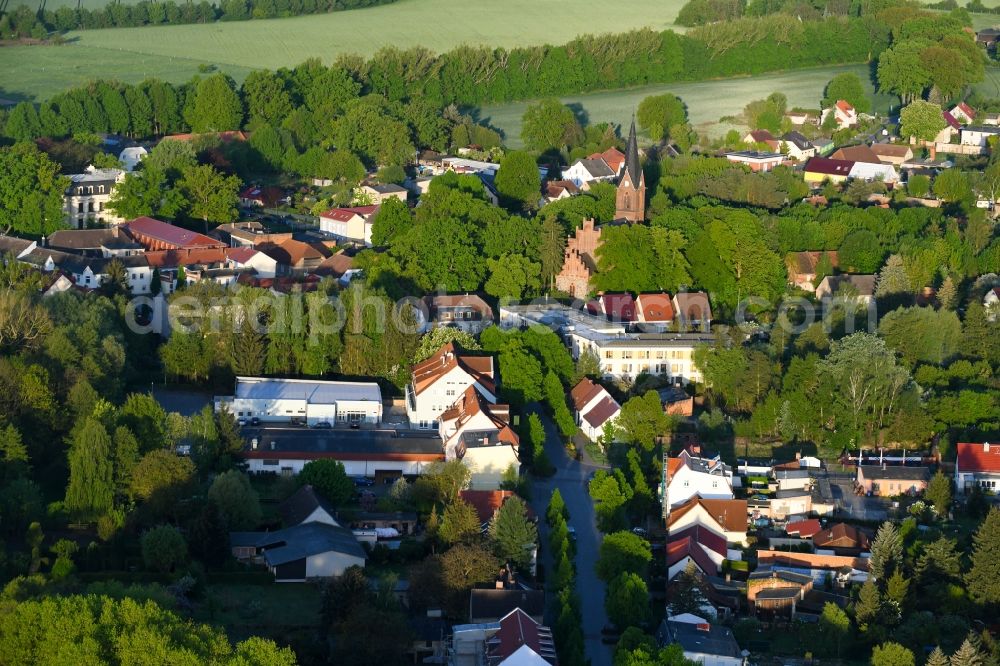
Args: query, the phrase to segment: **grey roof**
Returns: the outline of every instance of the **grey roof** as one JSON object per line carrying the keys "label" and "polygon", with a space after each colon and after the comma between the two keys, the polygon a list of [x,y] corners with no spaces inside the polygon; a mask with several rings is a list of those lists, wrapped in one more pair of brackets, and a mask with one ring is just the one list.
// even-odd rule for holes
{"label": "grey roof", "polygon": [[961,128],[960,132],[975,132],[989,134],[1000,134],[1000,126],[988,125],[968,125]]}
{"label": "grey roof", "polygon": [[470,599],[470,620],[475,622],[479,618],[502,618],[515,609],[519,608],[530,616],[539,617],[544,614],[545,604],[545,592],[540,590],[502,589],[488,588],[490,589],[472,589]]}
{"label": "grey roof", "polygon": [[756,599],[788,599],[795,598],[800,594],[800,589],[789,587],[783,588],[772,588],[758,591],[756,595]]}
{"label": "grey roof", "polygon": [[264,453],[299,454],[308,459],[328,456],[336,458],[340,455],[365,456],[357,459],[365,459],[390,454],[416,454],[420,455],[439,454],[443,456],[442,442],[438,436],[412,435],[391,430],[350,430],[264,429],[259,436],[258,457],[268,457]]}
{"label": "grey roof", "polygon": [[603,159],[580,159],[579,162],[588,172],[593,178],[608,178],[612,177],[616,174]]}
{"label": "grey roof", "polygon": [[868,479],[877,479],[898,480],[929,479],[930,475],[930,471],[928,467],[912,466],[897,466],[861,465],[860,470],[864,477]]}
{"label": "grey roof", "polygon": [[795,131],[791,131],[781,136],[782,140],[792,143],[801,150],[805,150],[813,147],[809,140],[802,133]]}
{"label": "grey roof", "polygon": [[329,552],[336,552],[362,559],[366,559],[366,553],[350,530],[324,523],[311,522],[272,532],[235,532],[230,534],[230,545],[252,546],[264,549],[265,560],[269,566],[275,566]]}
{"label": "grey roof", "polygon": [[311,485],[304,485],[290,497],[280,504],[279,511],[286,526],[292,526],[302,524],[317,508],[321,508],[331,516],[335,515],[333,508],[324,498],[319,496]]}
{"label": "grey roof", "polygon": [[[69,250],[75,250],[98,249],[114,241],[118,235],[117,229],[107,228],[105,229],[87,229],[59,230],[52,233],[47,240],[47,247]],[[127,239],[122,239],[128,242],[130,246],[141,248],[142,246]]]}
{"label": "grey roof", "polygon": [[852,274],[839,275],[829,276],[825,278],[828,282],[831,291],[834,295],[846,284],[853,286],[857,291],[859,296],[872,296],[874,293],[876,275]]}
{"label": "grey roof", "polygon": [[17,256],[29,247],[35,241],[14,237],[12,236],[0,235],[0,252],[8,252]]}
{"label": "grey roof", "polygon": [[732,632],[729,628],[718,625],[701,625],[664,620],[661,626],[661,639],[666,643],[679,643],[685,652],[737,658],[741,656],[741,650]]}
{"label": "grey roof", "polygon": [[369,187],[378,193],[383,194],[388,194],[408,191],[406,189],[396,184],[391,183],[389,184],[383,184],[369,185]]}
{"label": "grey roof", "polygon": [[787,489],[785,490],[779,490],[775,492],[774,497],[776,499],[785,499],[793,497],[809,496],[811,492],[803,489]]}
{"label": "grey roof", "polygon": [[641,166],[638,152],[634,117],[633,117],[627,142],[625,154],[625,163],[622,176],[623,181],[627,174],[634,185],[638,185],[642,178]]}
{"label": "grey roof", "polygon": [[780,469],[775,471],[774,474],[775,478],[780,480],[785,479],[794,479],[809,478],[810,475],[808,469],[798,468],[800,469]]}
{"label": "grey roof", "polygon": [[296,400],[305,400],[312,404],[334,404],[340,401],[359,401],[368,400],[381,402],[381,394],[378,384],[373,382],[349,382],[262,378],[254,377],[237,377],[235,397],[245,399],[275,400],[279,399]]}
{"label": "grey roof", "polygon": [[750,159],[768,159],[783,158],[784,156],[780,153],[747,150],[745,151],[733,151],[724,153],[727,156],[742,157]]}

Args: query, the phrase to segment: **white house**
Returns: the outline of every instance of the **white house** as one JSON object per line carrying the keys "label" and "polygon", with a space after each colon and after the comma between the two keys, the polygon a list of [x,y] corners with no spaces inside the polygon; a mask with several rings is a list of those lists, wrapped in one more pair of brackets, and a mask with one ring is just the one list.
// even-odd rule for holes
{"label": "white house", "polygon": [[849,173],[849,178],[871,181],[879,181],[885,183],[895,183],[899,181],[899,175],[895,168],[892,164],[855,161],[852,166]]}
{"label": "white house", "polygon": [[790,158],[797,161],[804,161],[817,154],[817,148],[802,134],[796,131],[792,131],[785,134],[781,137],[781,152],[783,152]]}
{"label": "white house", "polygon": [[684,449],[677,458],[668,458],[664,467],[663,495],[666,512],[696,496],[707,499],[733,499],[733,476],[732,469],[722,461],[718,454],[713,458],[696,457]]}
{"label": "white house", "polygon": [[992,444],[988,442],[980,443],[961,443],[957,444],[958,452],[955,473],[955,484],[959,494],[968,494],[974,486],[979,486],[982,490],[996,494],[1000,491],[1000,444]]}
{"label": "white house", "polygon": [[595,383],[588,378],[584,378],[570,391],[577,423],[583,433],[592,441],[596,441],[603,435],[605,428],[608,424],[613,424],[621,409],[618,403],[603,386]]}
{"label": "white house", "polygon": [[617,177],[617,172],[602,158],[580,159],[562,172],[563,179],[571,181],[578,188],[593,182],[611,182]]}
{"label": "white house", "polygon": [[411,428],[437,430],[440,415],[448,410],[471,385],[490,403],[496,403],[495,367],[493,357],[484,355],[477,356],[460,352],[453,343],[447,343],[429,358],[413,366],[411,383],[406,386],[406,410]]}
{"label": "white house", "polygon": [[985,148],[988,144],[989,137],[1000,135],[1000,126],[992,125],[981,125],[977,126],[963,126],[960,131],[960,144],[967,145],[977,146]]}
{"label": "white house", "polygon": [[215,400],[216,411],[225,408],[238,418],[257,418],[264,422],[284,422],[295,421],[312,425],[321,422],[351,424],[359,423],[378,424],[382,418],[382,405],[381,394],[378,384],[373,382],[350,382],[244,377],[237,377],[234,396],[217,396]]}
{"label": "white house", "polygon": [[390,198],[395,198],[404,203],[407,201],[408,191],[403,187],[398,184],[385,184],[363,185],[360,189],[361,193],[369,198],[373,204],[380,205]]}
{"label": "white house", "polygon": [[458,400],[439,417],[439,434],[443,444],[446,460],[460,459],[471,471],[470,487],[475,490],[486,490],[499,489],[503,473],[511,467],[517,468],[519,464],[518,454],[519,438],[509,425],[510,413],[509,406],[492,404],[473,386],[469,386]]}
{"label": "white house", "polygon": [[64,211],[70,225],[75,228],[84,228],[91,224],[117,224],[125,221],[106,207],[115,188],[125,178],[125,171],[118,169],[98,169],[89,165],[84,173],[69,175],[71,182],[64,195]]}
{"label": "white house", "polygon": [[838,100],[833,107],[823,109],[820,120],[820,125],[824,124],[827,118],[831,113],[834,114],[838,129],[842,129],[858,125],[858,116],[854,107],[845,100]]}
{"label": "white house", "polygon": [[320,230],[331,234],[340,239],[363,243],[367,246],[371,246],[372,224],[379,209],[379,205],[337,208],[322,213],[319,217],[319,224]]}
{"label": "white house", "polygon": [[976,113],[970,106],[963,101],[955,105],[949,112],[955,119],[964,124],[972,123],[975,119]]}
{"label": "white house", "polygon": [[124,148],[120,153],[118,158],[122,165],[123,169],[127,172],[132,172],[139,163],[144,159],[148,152],[144,147],[138,146]]}
{"label": "white house", "polygon": [[277,261],[270,256],[251,247],[238,247],[226,250],[226,256],[230,268],[240,271],[254,270],[256,276],[262,278],[274,278],[277,271]]}
{"label": "white house", "polygon": [[695,525],[699,525],[716,533],[725,539],[728,544],[737,544],[746,545],[747,541],[748,512],[747,500],[727,499],[706,499],[699,497],[693,497],[688,500],[670,509],[666,522],[668,534],[673,535],[681,532]]}
{"label": "white house", "polygon": [[682,530],[675,531],[668,536],[666,548],[667,579],[672,580],[686,569],[689,563],[693,563],[705,576],[718,576],[727,557],[728,550],[725,538],[700,524],[694,524]]}

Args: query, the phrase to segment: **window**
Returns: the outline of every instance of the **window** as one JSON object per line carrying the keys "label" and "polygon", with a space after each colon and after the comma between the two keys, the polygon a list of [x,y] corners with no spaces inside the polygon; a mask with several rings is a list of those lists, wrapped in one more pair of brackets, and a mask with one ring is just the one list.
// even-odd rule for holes
{"label": "window", "polygon": [[614,354],[612,350],[606,350],[605,353],[605,359],[612,359],[614,358]]}
{"label": "window", "polygon": [[102,194],[103,194],[105,190],[105,186],[104,185],[100,185],[99,188],[99,193]]}
{"label": "window", "polygon": [[87,193],[92,195],[94,192],[94,188],[91,184],[91,186],[88,186],[88,191]]}

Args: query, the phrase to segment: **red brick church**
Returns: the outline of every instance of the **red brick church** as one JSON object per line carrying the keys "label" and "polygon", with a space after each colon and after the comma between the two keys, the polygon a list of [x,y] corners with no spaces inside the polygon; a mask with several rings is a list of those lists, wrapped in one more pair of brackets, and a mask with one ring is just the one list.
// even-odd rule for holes
{"label": "red brick church", "polygon": [[[597,261],[597,250],[601,244],[601,227],[596,226],[594,220],[584,220],[582,226],[577,228],[573,237],[568,238],[565,250],[563,267],[555,279],[555,288],[577,298],[585,298],[590,290],[590,281],[596,271]],[[616,223],[635,223],[643,221],[645,217],[645,181],[640,162],[636,138],[634,118],[631,126],[626,148],[624,169],[617,185],[616,200]]]}

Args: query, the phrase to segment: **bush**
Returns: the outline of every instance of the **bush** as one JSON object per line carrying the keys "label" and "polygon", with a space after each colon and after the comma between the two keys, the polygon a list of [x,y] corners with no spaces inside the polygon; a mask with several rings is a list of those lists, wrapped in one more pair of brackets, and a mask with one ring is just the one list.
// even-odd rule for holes
{"label": "bush", "polygon": [[149,569],[166,573],[185,563],[187,559],[187,546],[183,537],[177,528],[169,525],[160,525],[145,532],[141,538],[141,547],[144,564]]}

